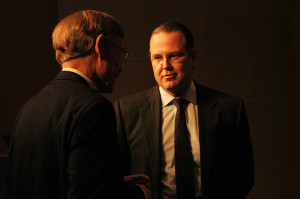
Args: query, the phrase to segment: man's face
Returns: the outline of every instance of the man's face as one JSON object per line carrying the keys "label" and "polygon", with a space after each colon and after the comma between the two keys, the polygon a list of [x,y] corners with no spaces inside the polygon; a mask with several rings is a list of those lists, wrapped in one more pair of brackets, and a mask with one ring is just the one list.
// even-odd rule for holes
{"label": "man's face", "polygon": [[[184,48],[186,41],[184,36],[179,30],[174,32],[160,32],[153,35],[150,40],[150,51],[151,61],[155,78],[157,82],[163,89],[169,93],[174,96],[179,96],[183,94],[186,90],[190,84],[195,63],[196,51],[197,50],[193,49],[189,52]],[[188,52],[189,53],[195,56],[189,56]]]}
{"label": "man's face", "polygon": [[100,62],[101,66],[96,67],[96,73],[98,81],[97,86],[99,91],[105,93],[110,93],[114,90],[113,89],[114,80],[118,77],[122,70],[121,68],[120,57],[122,56],[124,44],[123,40],[119,37],[116,38],[112,40],[109,40],[105,38],[104,41],[105,51],[104,49],[103,55]]}

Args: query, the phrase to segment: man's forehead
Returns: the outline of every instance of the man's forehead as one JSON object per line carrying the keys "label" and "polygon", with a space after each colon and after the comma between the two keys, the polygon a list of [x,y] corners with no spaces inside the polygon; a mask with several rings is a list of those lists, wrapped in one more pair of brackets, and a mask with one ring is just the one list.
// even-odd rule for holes
{"label": "man's forehead", "polygon": [[186,42],[183,34],[179,31],[174,31],[176,32],[160,32],[153,34],[150,40],[150,47],[149,51],[151,54],[156,53],[154,54],[159,54],[165,51],[167,51],[167,53],[177,52],[182,50],[184,47]]}
{"label": "man's forehead", "polygon": [[151,36],[150,40],[150,44],[152,40],[153,41],[158,40],[164,38],[162,39],[170,38],[174,39],[183,40],[185,41],[185,38],[182,32],[180,31],[174,31],[170,32],[163,31],[155,33]]}

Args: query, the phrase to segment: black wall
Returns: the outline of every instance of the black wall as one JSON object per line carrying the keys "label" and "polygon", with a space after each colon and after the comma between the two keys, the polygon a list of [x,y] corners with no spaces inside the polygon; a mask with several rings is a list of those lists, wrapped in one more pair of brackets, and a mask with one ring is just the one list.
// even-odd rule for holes
{"label": "black wall", "polygon": [[[5,0],[0,3],[0,17],[1,21],[0,36],[1,79],[0,100],[0,136],[11,131],[14,119],[21,106],[33,95],[55,77],[59,70],[59,66],[56,62],[51,46],[51,33],[58,20],[71,13],[83,9],[94,9],[107,12],[117,18],[125,29],[125,42],[130,55],[128,61],[124,64],[123,72],[115,84],[115,91],[107,96],[112,102],[118,97],[139,91],[155,84],[150,62],[147,56],[149,36],[152,29],[163,21],[172,20],[181,22],[187,25],[193,33],[198,51],[198,62],[194,77],[199,82],[206,85],[244,98],[250,122],[255,155],[256,171],[255,186],[248,199],[264,199],[269,198],[276,199],[286,198],[293,199],[300,198],[300,176],[299,87],[299,0],[293,0],[233,0],[229,2],[221,0],[191,0],[187,1],[131,0],[127,1],[117,0],[92,0],[88,1],[62,0],[28,0],[24,1],[18,0],[8,2]],[[6,156],[8,149],[1,138],[0,143],[0,154]]]}

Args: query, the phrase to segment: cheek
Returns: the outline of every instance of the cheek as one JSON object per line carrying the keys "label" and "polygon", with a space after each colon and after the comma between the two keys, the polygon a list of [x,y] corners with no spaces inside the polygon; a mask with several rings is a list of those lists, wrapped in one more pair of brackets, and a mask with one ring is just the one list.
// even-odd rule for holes
{"label": "cheek", "polygon": [[116,73],[118,70],[118,68],[116,64],[115,64],[111,65],[112,66],[108,69],[108,73]]}
{"label": "cheek", "polygon": [[154,75],[156,82],[160,84],[161,83],[164,81],[163,76],[162,78],[163,72],[163,71],[162,67],[158,66],[153,69],[154,73]]}
{"label": "cheek", "polygon": [[160,70],[158,66],[153,66],[152,64],[152,67],[155,78],[159,77],[160,73]]}
{"label": "cheek", "polygon": [[180,74],[181,75],[183,76],[190,75],[193,73],[193,69],[191,64],[189,63],[184,63],[180,65],[179,65],[177,69],[177,70]]}
{"label": "cheek", "polygon": [[110,66],[112,67],[107,68],[106,73],[107,78],[111,79],[113,77],[117,70],[115,66]]}
{"label": "cheek", "polygon": [[104,74],[105,76],[106,70],[106,65],[103,65],[103,67],[98,67],[96,70],[96,74],[99,78],[103,78]]}
{"label": "cheek", "polygon": [[103,81],[107,81],[109,79],[111,72],[111,67],[108,63],[104,63],[101,68],[100,66],[97,71],[97,74],[99,78]]}

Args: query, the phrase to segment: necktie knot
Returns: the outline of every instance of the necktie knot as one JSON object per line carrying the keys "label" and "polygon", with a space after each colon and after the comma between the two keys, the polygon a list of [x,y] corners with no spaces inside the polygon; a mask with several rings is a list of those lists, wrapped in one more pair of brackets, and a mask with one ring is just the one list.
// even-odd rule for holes
{"label": "necktie knot", "polygon": [[182,108],[185,103],[187,103],[187,101],[183,98],[177,98],[172,101],[172,102],[176,107],[177,109]]}

